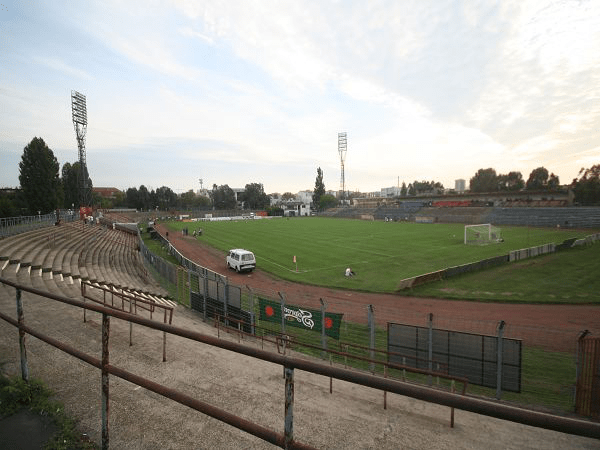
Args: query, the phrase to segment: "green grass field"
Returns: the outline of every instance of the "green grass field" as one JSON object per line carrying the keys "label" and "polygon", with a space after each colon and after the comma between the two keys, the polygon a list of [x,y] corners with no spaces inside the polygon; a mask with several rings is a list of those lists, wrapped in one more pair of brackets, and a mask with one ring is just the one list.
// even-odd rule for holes
{"label": "green grass field", "polygon": [[[258,267],[283,279],[316,285],[374,292],[391,292],[396,290],[400,280],[453,266],[480,260],[494,256],[506,254],[510,251],[554,242],[560,243],[569,238],[582,237],[593,232],[550,228],[502,227],[504,242],[485,246],[468,246],[463,244],[464,228],[463,224],[425,224],[332,219],[328,218],[313,217],[304,218],[211,222],[173,222],[169,224],[172,229],[177,230],[187,227],[191,234],[194,229],[202,228],[203,234],[198,239],[225,252],[232,248],[247,248],[256,254]],[[443,281],[444,286],[436,291],[436,296],[452,296],[454,279]],[[349,279],[344,276],[344,269],[350,265],[357,275]],[[507,301],[526,301],[518,296],[505,296]],[[590,300],[583,291],[581,299]],[[559,258],[569,251],[554,255]],[[597,291],[598,285],[592,282],[593,286]],[[477,288],[476,292],[488,290]],[[297,266],[293,261],[295,255]]]}

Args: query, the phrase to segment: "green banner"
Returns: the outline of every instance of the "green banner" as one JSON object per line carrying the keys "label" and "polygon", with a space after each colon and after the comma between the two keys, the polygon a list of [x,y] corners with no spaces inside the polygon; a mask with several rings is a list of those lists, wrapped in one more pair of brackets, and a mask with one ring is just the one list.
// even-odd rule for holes
{"label": "green banner", "polygon": [[[281,304],[275,301],[259,298],[260,312],[260,320],[281,323],[283,312],[287,325],[298,327],[315,331],[321,333],[322,331],[322,320],[321,311],[307,308],[303,308],[293,305],[286,305],[282,308]],[[342,320],[343,314],[325,312],[325,334],[335,339],[339,339],[340,326]]]}

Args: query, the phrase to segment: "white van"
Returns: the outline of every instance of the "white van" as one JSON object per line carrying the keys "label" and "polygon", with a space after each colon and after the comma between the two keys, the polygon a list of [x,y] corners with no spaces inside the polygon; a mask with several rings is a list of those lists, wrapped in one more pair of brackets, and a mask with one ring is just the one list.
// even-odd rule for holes
{"label": "white van", "polygon": [[227,267],[235,269],[238,273],[242,271],[252,271],[256,266],[256,262],[255,257],[253,253],[247,250],[241,249],[231,249],[226,258]]}

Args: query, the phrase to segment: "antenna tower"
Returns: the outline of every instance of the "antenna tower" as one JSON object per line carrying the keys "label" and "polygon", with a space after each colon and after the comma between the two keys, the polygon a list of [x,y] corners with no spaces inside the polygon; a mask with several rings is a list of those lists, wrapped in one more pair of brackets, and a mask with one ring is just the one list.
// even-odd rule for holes
{"label": "antenna tower", "polygon": [[87,170],[85,146],[85,140],[87,128],[87,120],[86,97],[77,91],[71,91],[72,111],[72,116],[78,147],[80,170],[80,179],[79,183],[80,189],[80,206],[91,206],[91,188],[88,184],[89,175]]}
{"label": "antenna tower", "polygon": [[340,189],[340,199],[343,201],[345,198],[345,179],[344,166],[347,149],[347,132],[338,133],[338,152],[340,156],[341,166]]}

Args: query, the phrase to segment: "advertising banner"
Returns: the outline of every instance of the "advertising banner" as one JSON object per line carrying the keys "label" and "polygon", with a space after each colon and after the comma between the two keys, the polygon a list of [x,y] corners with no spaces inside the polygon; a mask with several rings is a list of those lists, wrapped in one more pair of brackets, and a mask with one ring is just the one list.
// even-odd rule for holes
{"label": "advertising banner", "polygon": [[[283,313],[287,325],[311,330],[322,333],[322,320],[321,311],[307,308],[303,308],[293,305],[286,305],[282,308],[281,303],[261,298],[259,298],[260,312],[260,320],[281,323]],[[325,312],[325,334],[335,339],[339,339],[339,332],[343,314]]]}

